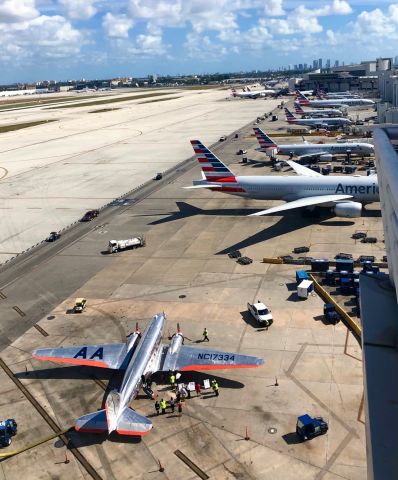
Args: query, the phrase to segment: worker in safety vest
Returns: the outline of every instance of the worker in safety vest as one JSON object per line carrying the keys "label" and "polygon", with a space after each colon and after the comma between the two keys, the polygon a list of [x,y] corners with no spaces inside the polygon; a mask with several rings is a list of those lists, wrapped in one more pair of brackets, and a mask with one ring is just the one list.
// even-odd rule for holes
{"label": "worker in safety vest", "polygon": [[167,405],[165,400],[163,399],[161,399],[160,404],[161,409],[161,413],[164,414],[166,413],[166,409]]}
{"label": "worker in safety vest", "polygon": [[215,394],[215,396],[219,396],[219,388],[218,383],[214,380],[212,383],[212,387]]}
{"label": "worker in safety vest", "polygon": [[203,340],[201,341],[205,342],[203,341],[208,341],[209,343],[208,331],[206,327],[205,326],[203,333]]}
{"label": "worker in safety vest", "polygon": [[172,389],[174,389],[175,385],[176,378],[173,372],[171,372],[170,377],[170,384]]}

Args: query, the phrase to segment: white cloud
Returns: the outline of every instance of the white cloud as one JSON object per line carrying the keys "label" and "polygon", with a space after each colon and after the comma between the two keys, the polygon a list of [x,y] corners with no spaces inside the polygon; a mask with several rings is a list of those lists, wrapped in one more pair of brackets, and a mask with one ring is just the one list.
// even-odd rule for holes
{"label": "white cloud", "polygon": [[[53,57],[58,58],[67,57],[79,53],[81,45],[84,41],[83,35],[77,30],[62,16],[50,16],[42,15],[32,20],[11,24],[0,24],[0,35],[4,45],[12,45],[15,53],[14,62],[22,58],[31,58],[36,59],[41,57],[45,57],[49,58]],[[10,48],[0,50],[0,57],[6,58],[10,51]]]}
{"label": "white cloud", "polygon": [[283,7],[283,0],[269,0],[266,2],[265,9],[265,14],[269,16],[281,16],[285,14]]}
{"label": "white cloud", "polygon": [[59,0],[60,5],[64,8],[68,17],[72,19],[79,20],[86,20],[94,16],[97,12],[95,5],[97,2],[97,0]]}
{"label": "white cloud", "polygon": [[124,14],[116,15],[109,12],[103,17],[102,26],[107,36],[113,38],[128,38],[129,30],[134,26],[134,22]]}
{"label": "white cloud", "polygon": [[35,0],[0,0],[0,23],[10,23],[19,22],[32,19],[39,16],[39,12],[36,8],[35,4]]}

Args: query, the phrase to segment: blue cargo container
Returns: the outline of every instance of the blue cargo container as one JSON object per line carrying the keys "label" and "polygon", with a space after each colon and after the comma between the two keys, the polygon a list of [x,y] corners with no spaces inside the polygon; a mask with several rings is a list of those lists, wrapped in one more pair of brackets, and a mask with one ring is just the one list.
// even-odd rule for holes
{"label": "blue cargo container", "polygon": [[328,269],[329,271],[329,260],[327,259],[312,259],[311,262],[311,270],[315,272],[326,272]]}
{"label": "blue cargo container", "polygon": [[330,286],[335,285],[335,274],[334,270],[327,270],[325,274],[325,283]]}
{"label": "blue cargo container", "polygon": [[372,262],[370,261],[364,261],[363,264],[362,272],[367,272],[372,270]]}
{"label": "blue cargo container", "polygon": [[298,271],[296,271],[296,282],[297,284],[301,283],[301,281],[305,280],[309,280],[309,276],[307,272],[308,271],[302,270]]}
{"label": "blue cargo container", "polygon": [[351,291],[351,279],[349,278],[342,278],[341,281],[341,294],[344,295],[349,295]]}
{"label": "blue cargo container", "polygon": [[337,259],[336,262],[336,270],[340,272],[343,271],[353,272],[354,266],[354,261],[349,259]]}

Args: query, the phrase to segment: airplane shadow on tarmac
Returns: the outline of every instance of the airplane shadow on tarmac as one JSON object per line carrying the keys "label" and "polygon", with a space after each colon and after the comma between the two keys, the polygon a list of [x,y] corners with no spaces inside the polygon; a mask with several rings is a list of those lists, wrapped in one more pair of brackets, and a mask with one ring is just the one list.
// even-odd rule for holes
{"label": "airplane shadow on tarmac", "polygon": [[[324,226],[351,226],[355,224],[351,219],[332,220],[336,216],[327,209],[319,208],[310,212],[302,209],[279,213],[281,218],[275,223],[247,238],[216,253],[216,255],[221,255],[229,253],[230,251],[242,249],[271,239],[303,228],[317,223]],[[165,218],[155,220],[149,223],[149,225],[157,225],[195,216],[197,215],[212,216],[246,216],[259,211],[261,207],[255,208],[230,209],[226,208],[204,210],[184,202],[176,202],[179,211],[167,213]],[[366,211],[364,208],[364,216],[377,216],[377,211]]]}

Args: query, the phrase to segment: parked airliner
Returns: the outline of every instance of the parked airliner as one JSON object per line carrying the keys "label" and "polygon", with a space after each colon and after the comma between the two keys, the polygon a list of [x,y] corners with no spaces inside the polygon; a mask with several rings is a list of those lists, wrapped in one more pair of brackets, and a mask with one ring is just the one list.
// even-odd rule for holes
{"label": "parked airliner", "polygon": [[234,97],[246,98],[255,99],[259,97],[264,97],[268,95],[273,95],[277,91],[270,89],[268,89],[253,91],[248,87],[245,87],[247,91],[237,92],[235,88],[231,88],[231,95]]}
{"label": "parked airliner", "polygon": [[328,107],[336,107],[338,108],[346,106],[348,107],[353,106],[373,106],[375,102],[369,99],[358,98],[330,99],[324,99],[310,100],[301,92],[297,90],[296,92],[300,105],[304,106],[319,107],[323,108]]}
{"label": "parked airliner", "polygon": [[284,110],[286,115],[286,119],[289,124],[293,124],[311,126],[317,128],[327,128],[333,126],[343,127],[343,126],[352,124],[349,119],[340,117],[330,117],[308,118],[303,118],[297,119],[286,107]]}
{"label": "parked airliner", "polygon": [[319,160],[330,161],[333,155],[342,155],[353,154],[363,156],[368,156],[374,154],[374,146],[371,144],[359,142],[355,142],[315,144],[306,142],[299,144],[278,144],[271,139],[268,135],[259,128],[253,128],[255,134],[260,146],[260,150],[266,152],[272,149],[276,149],[278,154],[285,155],[289,155],[290,158],[297,156],[299,160],[309,160],[317,157]]}
{"label": "parked airliner", "polygon": [[206,147],[198,140],[190,140],[202,171],[202,180],[194,180],[193,185],[185,188],[190,189],[206,189],[244,197],[262,200],[282,200],[287,203],[251,214],[255,216],[277,213],[301,207],[313,207],[317,206],[332,207],[336,216],[352,218],[361,216],[362,205],[373,202],[379,201],[379,192],[377,176],[324,176],[293,161],[286,162],[299,175],[295,176],[278,175],[266,176],[237,176]]}
{"label": "parked airliner", "polygon": [[343,115],[342,111],[336,108],[328,109],[318,109],[304,110],[300,104],[301,103],[295,102],[294,101],[295,113],[298,115],[312,117],[312,118],[317,117],[342,117]]}

